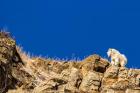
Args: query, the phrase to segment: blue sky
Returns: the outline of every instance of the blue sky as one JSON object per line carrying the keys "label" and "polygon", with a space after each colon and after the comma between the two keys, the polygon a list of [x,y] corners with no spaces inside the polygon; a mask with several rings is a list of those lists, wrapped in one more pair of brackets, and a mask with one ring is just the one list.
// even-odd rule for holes
{"label": "blue sky", "polygon": [[79,0],[0,0],[0,28],[7,28],[15,38],[17,40],[17,44],[23,46],[24,50],[30,52],[31,54],[38,55],[53,57],[66,58],[70,59],[74,57],[77,57],[81,59],[88,55],[97,53],[103,57],[107,57],[106,52],[109,48],[115,48],[119,50],[127,56],[128,60],[128,67],[140,67],[139,57],[140,49],[140,8],[139,1],[137,0]]}

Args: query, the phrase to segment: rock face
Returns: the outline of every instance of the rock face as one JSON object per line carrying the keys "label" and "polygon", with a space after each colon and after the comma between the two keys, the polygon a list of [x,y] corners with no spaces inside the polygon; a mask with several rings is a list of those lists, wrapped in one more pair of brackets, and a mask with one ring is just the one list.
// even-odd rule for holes
{"label": "rock face", "polygon": [[138,69],[134,69],[123,67],[111,66],[110,62],[106,59],[101,58],[99,55],[91,55],[88,57],[80,61],[64,61],[47,58],[34,57],[30,57],[25,53],[17,46],[16,45],[15,40],[10,37],[9,33],[5,32],[0,32],[0,93],[140,93],[140,70]]}

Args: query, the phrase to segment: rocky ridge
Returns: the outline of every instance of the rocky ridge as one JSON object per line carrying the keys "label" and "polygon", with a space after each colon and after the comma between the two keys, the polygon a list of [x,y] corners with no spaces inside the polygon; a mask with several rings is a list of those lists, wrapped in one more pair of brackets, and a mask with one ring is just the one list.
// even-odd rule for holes
{"label": "rocky ridge", "polygon": [[0,93],[140,93],[140,69],[136,69],[123,67],[112,66],[108,60],[103,58],[96,54],[88,56],[88,57],[80,61],[71,61],[73,60],[67,61],[57,60],[48,58],[34,57],[30,57],[17,46],[15,40],[6,32],[0,32]]}

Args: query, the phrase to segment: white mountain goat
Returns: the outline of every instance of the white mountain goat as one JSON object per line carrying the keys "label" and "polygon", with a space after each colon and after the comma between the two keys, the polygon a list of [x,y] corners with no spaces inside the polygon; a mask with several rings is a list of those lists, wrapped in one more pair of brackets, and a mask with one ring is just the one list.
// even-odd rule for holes
{"label": "white mountain goat", "polygon": [[124,67],[127,63],[127,59],[125,55],[120,53],[119,51],[115,49],[109,48],[107,53],[108,57],[111,57],[111,63],[112,65]]}

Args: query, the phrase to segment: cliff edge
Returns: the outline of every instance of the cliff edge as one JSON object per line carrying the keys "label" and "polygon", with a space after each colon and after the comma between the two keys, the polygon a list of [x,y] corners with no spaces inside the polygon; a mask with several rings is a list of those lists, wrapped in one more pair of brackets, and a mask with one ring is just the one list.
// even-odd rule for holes
{"label": "cliff edge", "polygon": [[80,61],[70,60],[70,61],[51,59],[52,58],[31,57],[21,50],[21,48],[17,46],[15,40],[10,36],[8,32],[0,32],[0,93],[140,93],[140,69],[126,68],[127,67],[112,66],[108,60],[103,58],[96,54],[88,56],[88,57]]}

